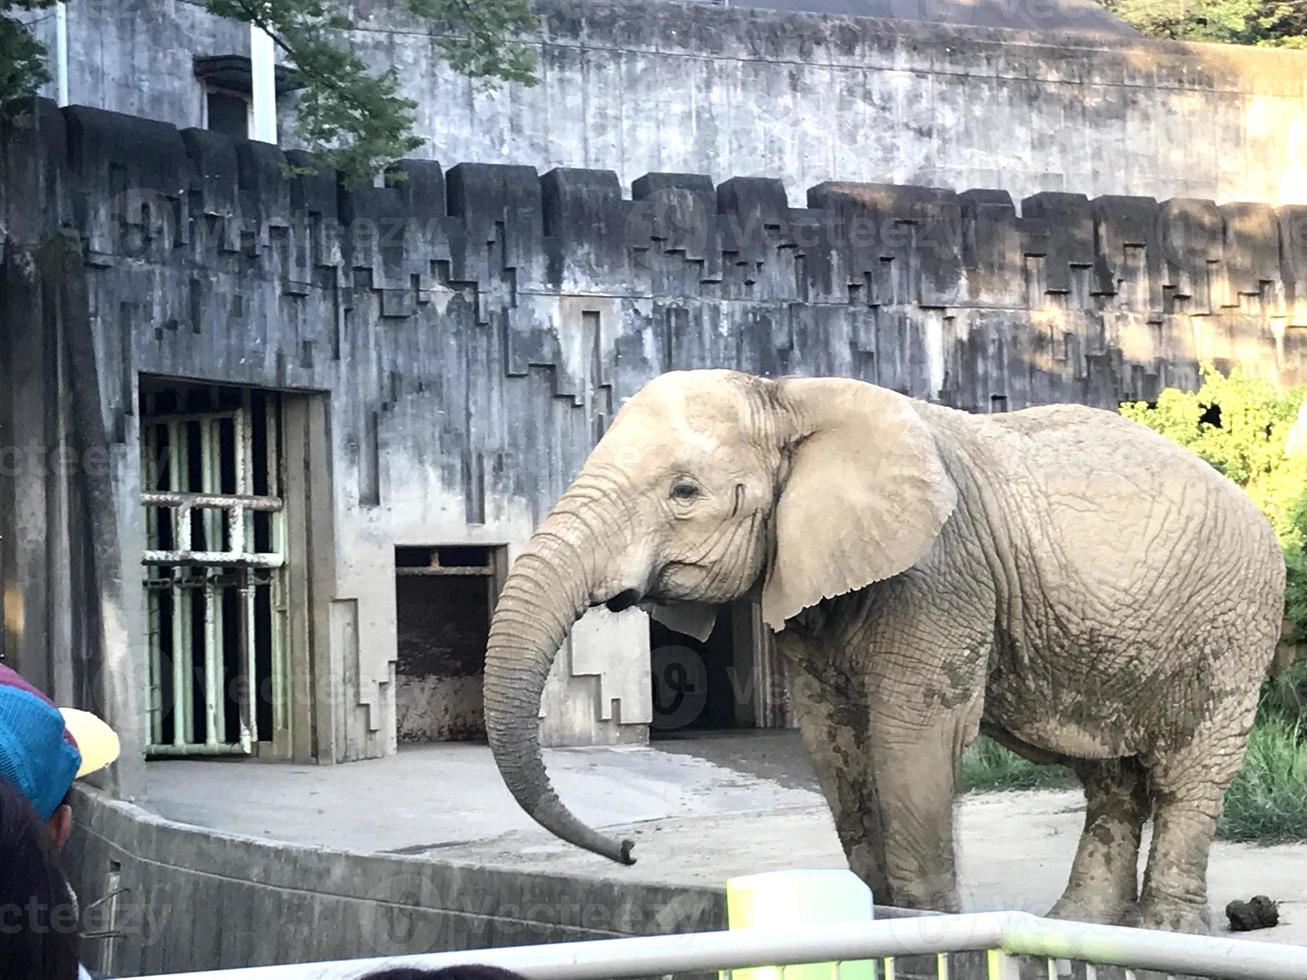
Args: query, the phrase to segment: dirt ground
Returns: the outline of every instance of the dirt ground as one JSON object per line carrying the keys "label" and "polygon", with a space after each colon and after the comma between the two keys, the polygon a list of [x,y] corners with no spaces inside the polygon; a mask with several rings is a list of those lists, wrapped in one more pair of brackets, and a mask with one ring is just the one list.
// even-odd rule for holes
{"label": "dirt ground", "polygon": [[[401,752],[396,758],[331,767],[274,766],[244,763],[160,762],[149,764],[150,806],[166,817],[236,833],[356,851],[429,855],[440,860],[608,878],[718,887],[730,876],[786,868],[845,867],[832,821],[794,732],[694,736],[643,747],[551,750],[546,760],[561,798],[585,821],[635,841],[636,866],[623,868],[557,841],[531,822],[507,795],[484,745],[432,745]],[[962,899],[966,910],[1014,909],[1042,914],[1052,905],[1064,885],[1083,818],[1079,791],[968,794],[958,802],[957,821]],[[1216,843],[1208,876],[1214,923],[1223,929],[1225,903],[1263,893],[1282,902],[1282,926],[1243,935],[1247,938],[1307,944],[1307,844],[1264,847]],[[268,799],[280,799],[283,805],[269,809]]]}

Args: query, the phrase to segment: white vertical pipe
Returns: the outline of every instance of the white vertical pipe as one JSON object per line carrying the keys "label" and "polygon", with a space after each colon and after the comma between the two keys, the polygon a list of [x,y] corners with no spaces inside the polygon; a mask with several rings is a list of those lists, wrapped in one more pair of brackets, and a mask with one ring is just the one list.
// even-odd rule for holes
{"label": "white vertical pipe", "polygon": [[55,72],[57,104],[61,107],[68,106],[70,102],[69,83],[67,14],[66,4],[62,0],[55,5]]}
{"label": "white vertical pipe", "polygon": [[221,660],[222,629],[221,606],[222,589],[217,585],[217,570],[205,568],[203,593],[204,607],[204,641],[205,683],[204,688],[206,724],[205,733],[205,743],[211,747],[219,744],[218,730],[220,719],[219,697],[222,689]]}
{"label": "white vertical pipe", "polygon": [[257,688],[256,609],[256,589],[253,570],[245,569],[239,591],[244,641],[245,662],[242,666],[245,672],[244,699],[241,715],[240,746],[244,753],[251,753],[253,744],[258,739],[257,720]]}
{"label": "white vertical pipe", "polygon": [[278,143],[276,109],[275,51],[273,40],[269,34],[257,26],[251,24],[250,31],[251,82],[251,98],[250,139],[273,144]]}

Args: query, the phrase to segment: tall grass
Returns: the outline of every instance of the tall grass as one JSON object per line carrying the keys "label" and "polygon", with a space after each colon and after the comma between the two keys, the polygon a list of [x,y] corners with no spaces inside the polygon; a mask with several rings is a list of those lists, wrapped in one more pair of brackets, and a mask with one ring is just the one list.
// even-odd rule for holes
{"label": "tall grass", "polygon": [[961,783],[964,790],[1009,790],[1057,789],[1077,786],[1074,774],[1064,767],[1037,764],[1017,755],[991,739],[983,736],[974,741],[966,750],[961,761]]}
{"label": "tall grass", "polygon": [[1226,794],[1223,814],[1216,829],[1218,837],[1229,840],[1268,843],[1307,839],[1307,715],[1304,711],[1303,692],[1307,690],[1307,663],[1299,663],[1282,678],[1268,679],[1264,682],[1257,720],[1251,733],[1242,770]]}
{"label": "tall grass", "polygon": [[1234,841],[1270,843],[1307,839],[1307,747],[1300,724],[1278,717],[1272,717],[1259,721],[1252,731],[1243,768],[1226,794],[1224,808],[1217,830],[1218,837]]}

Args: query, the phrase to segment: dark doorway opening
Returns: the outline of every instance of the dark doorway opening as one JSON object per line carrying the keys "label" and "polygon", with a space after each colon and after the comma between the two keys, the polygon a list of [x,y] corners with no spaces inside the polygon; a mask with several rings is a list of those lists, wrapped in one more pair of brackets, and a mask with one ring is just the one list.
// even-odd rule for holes
{"label": "dark doorway opening", "polygon": [[712,633],[705,641],[674,631],[651,618],[650,637],[653,710],[651,738],[671,737],[688,732],[756,727],[757,720],[753,674],[755,636],[749,604],[739,603],[720,607]]}
{"label": "dark doorway opening", "polygon": [[396,623],[397,627],[396,712],[398,740],[408,743],[486,739],[482,699],[485,648],[493,606],[498,594],[503,564],[503,549],[497,546],[444,546],[398,547],[396,551]]}

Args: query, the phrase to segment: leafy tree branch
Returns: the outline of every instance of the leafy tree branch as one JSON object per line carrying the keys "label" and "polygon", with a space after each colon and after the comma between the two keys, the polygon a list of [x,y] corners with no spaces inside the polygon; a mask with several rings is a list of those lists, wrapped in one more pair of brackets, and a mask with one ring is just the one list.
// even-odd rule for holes
{"label": "leafy tree branch", "polygon": [[1250,45],[1307,48],[1307,0],[1101,0],[1107,9],[1150,36],[1178,40],[1233,43]]}
{"label": "leafy tree branch", "polygon": [[1294,642],[1307,642],[1307,387],[1283,388],[1236,367],[1227,377],[1210,365],[1203,365],[1203,384],[1196,393],[1169,388],[1161,392],[1155,404],[1140,402],[1122,404],[1120,412],[1196,453],[1242,487],[1268,516],[1284,550],[1287,569],[1286,615],[1296,623]]}
{"label": "leafy tree branch", "polygon": [[[344,179],[353,183],[369,178],[422,144],[413,133],[416,103],[399,95],[399,77],[395,65],[378,73],[347,47],[342,34],[355,26],[338,0],[199,0],[211,13],[255,25],[269,34],[295,72],[301,86],[296,109],[296,132],[308,149],[318,154],[324,165],[340,170]],[[486,86],[504,82],[528,85],[536,83],[534,51],[516,36],[537,26],[528,0],[404,0],[407,11],[439,28],[434,43],[454,70]],[[0,0],[0,101],[32,92],[49,79],[43,47],[11,12],[50,8],[55,0]]]}

